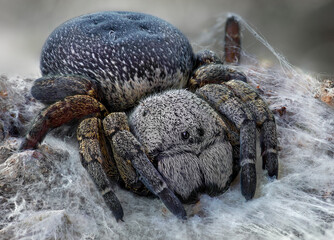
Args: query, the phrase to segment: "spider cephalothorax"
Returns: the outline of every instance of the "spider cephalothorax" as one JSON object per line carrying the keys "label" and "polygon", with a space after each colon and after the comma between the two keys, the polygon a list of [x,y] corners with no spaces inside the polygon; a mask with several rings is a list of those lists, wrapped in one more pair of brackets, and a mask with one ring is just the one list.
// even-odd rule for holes
{"label": "spider cephalothorax", "polygon": [[[126,12],[102,12],[78,17],[63,24],[50,35],[43,48],[41,58],[41,68],[43,77],[35,81],[31,91],[36,99],[51,105],[40,112],[22,143],[21,149],[35,148],[43,139],[49,130],[78,119],[86,118],[79,124],[77,134],[82,162],[103,196],[106,203],[117,219],[122,219],[123,211],[119,201],[111,189],[110,181],[115,181],[125,188],[142,195],[154,194],[159,197],[171,212],[182,218],[186,218],[186,213],[180,201],[189,202],[197,198],[200,193],[215,195],[224,192],[241,168],[241,190],[246,199],[250,199],[254,196],[256,185],[255,161],[256,153],[256,127],[261,128],[261,146],[264,166],[270,176],[277,176],[278,172],[276,127],[274,118],[263,99],[247,84],[245,75],[223,64],[219,57],[213,51],[204,51],[195,55],[186,37],[172,25],[160,19],[146,14]],[[240,57],[240,45],[239,24],[233,16],[227,20],[225,42],[225,63],[238,62]],[[167,90],[186,87],[190,90]]]}
{"label": "spider cephalothorax", "polygon": [[129,117],[130,126],[132,131],[136,137],[143,146],[148,155],[153,158],[153,163],[166,181],[167,185],[175,193],[184,201],[192,200],[191,197],[197,199],[196,194],[203,190],[209,193],[216,194],[223,192],[230,180],[233,171],[232,147],[227,137],[226,126],[224,122],[210,105],[192,93],[186,90],[171,90],[167,92],[150,97],[141,102],[139,105]]}

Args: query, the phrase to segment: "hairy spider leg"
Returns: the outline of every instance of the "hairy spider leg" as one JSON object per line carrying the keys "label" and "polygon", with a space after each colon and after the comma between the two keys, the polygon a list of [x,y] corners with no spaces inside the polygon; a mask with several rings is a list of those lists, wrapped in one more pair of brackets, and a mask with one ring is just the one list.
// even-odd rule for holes
{"label": "hairy spider leg", "polygon": [[111,150],[107,144],[107,140],[103,132],[102,122],[99,118],[91,117],[83,120],[79,125],[77,131],[77,137],[79,144],[79,151],[81,156],[81,160],[86,163],[96,160],[101,164],[106,174],[109,179],[116,182],[119,181],[119,174],[116,163]]}
{"label": "hairy spider leg", "polygon": [[200,51],[195,54],[195,64],[194,69],[196,69],[204,65],[214,63],[219,64],[223,64],[223,63],[219,57],[215,52],[211,50],[206,49],[201,51]]}
{"label": "hairy spider leg", "polygon": [[[150,195],[151,193],[140,180],[140,176],[138,174],[136,170],[132,165],[131,160],[124,158],[118,154],[116,150],[114,144],[109,143],[112,149],[113,158],[117,167],[119,175],[121,178],[120,184],[123,184],[125,188],[137,194],[145,196]],[[109,117],[104,121],[103,126],[105,127],[104,132],[110,141],[112,141],[112,137],[116,131],[120,131],[122,130],[126,131],[130,131],[127,120],[127,115],[123,112],[114,112],[109,115]]]}
{"label": "hairy spider leg", "polygon": [[101,94],[98,94],[97,82],[89,78],[82,76],[69,75],[65,76],[44,76],[36,80],[35,80],[34,84],[31,89],[32,96],[38,100],[46,104],[51,104],[64,99],[65,97],[77,95],[88,95],[100,101],[101,100],[97,97]]}
{"label": "hairy spider leg", "polygon": [[225,26],[224,47],[224,62],[226,63],[238,65],[240,63],[241,55],[241,43],[240,26],[239,22],[236,16],[231,15],[227,18]]}
{"label": "hairy spider leg", "polygon": [[139,142],[128,129],[122,129],[117,126],[127,124],[127,118],[125,114],[123,115],[111,113],[104,119],[103,124],[107,138],[108,138],[112,145],[113,153],[127,162],[131,162],[132,166],[134,167],[140,176],[140,179],[151,192],[158,196],[168,209],[175,215],[182,219],[186,219],[186,212],[181,202],[168,187],[164,179],[153,165],[147,156],[142,146]]}
{"label": "hairy spider leg", "polygon": [[189,81],[189,88],[193,90],[203,86],[207,84],[227,82],[233,79],[241,80],[242,81],[247,82],[247,78],[246,77],[243,73],[236,70],[235,68],[221,64],[217,63],[211,63],[209,64],[205,64],[196,69],[193,73]]}
{"label": "hairy spider leg", "polygon": [[229,87],[224,84],[208,84],[196,91],[197,94],[202,97],[226,118],[234,124],[240,131],[240,155],[241,177],[241,187],[242,195],[248,200],[254,197],[256,187],[256,169],[255,165],[256,161],[256,127],[255,120],[251,112],[243,101],[230,90]]}
{"label": "hairy spider leg", "polygon": [[252,87],[245,83],[240,81],[233,81],[235,80],[227,82],[226,85],[244,102],[245,102],[255,117],[257,126],[261,129],[260,136],[261,148],[261,152],[263,163],[263,169],[266,169],[268,171],[268,175],[272,177],[274,176],[278,177],[278,148],[277,133],[275,119],[267,104],[261,97]]}
{"label": "hairy spider leg", "polygon": [[81,122],[77,130],[77,136],[79,143],[79,151],[81,158],[81,162],[103,197],[105,202],[113,214],[117,221],[123,220],[123,210],[121,204],[112,189],[109,179],[117,180],[119,175],[114,161],[111,156],[110,151],[108,150],[102,128],[101,120],[97,118],[88,118]]}
{"label": "hairy spider leg", "polygon": [[42,142],[47,133],[52,129],[56,128],[62,125],[70,122],[74,120],[78,120],[84,117],[89,115],[99,117],[104,117],[108,113],[105,107],[99,102],[95,99],[89,96],[85,95],[77,95],[73,96],[70,96],[61,101],[56,102],[40,112],[35,119],[28,133],[25,137],[19,149],[31,149],[36,148],[39,143]]}

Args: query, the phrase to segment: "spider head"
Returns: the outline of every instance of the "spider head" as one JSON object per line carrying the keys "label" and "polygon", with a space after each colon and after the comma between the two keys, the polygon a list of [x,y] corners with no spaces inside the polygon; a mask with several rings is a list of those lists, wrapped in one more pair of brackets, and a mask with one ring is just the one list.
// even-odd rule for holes
{"label": "spider head", "polygon": [[142,101],[139,105],[132,113],[129,118],[131,130],[147,151],[147,154],[152,157],[154,164],[160,173],[165,179],[168,185],[182,200],[187,201],[197,196],[197,192],[220,193],[227,188],[232,171],[232,148],[226,137],[225,124],[219,116],[210,106],[210,105],[196,95],[186,90],[171,90],[158,95],[152,96]]}

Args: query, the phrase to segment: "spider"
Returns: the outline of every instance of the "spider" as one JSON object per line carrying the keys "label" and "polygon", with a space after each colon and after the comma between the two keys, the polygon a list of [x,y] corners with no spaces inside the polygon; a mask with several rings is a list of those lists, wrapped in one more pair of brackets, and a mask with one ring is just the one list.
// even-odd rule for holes
{"label": "spider", "polygon": [[[261,128],[261,143],[263,166],[268,172],[268,176],[278,176],[277,139],[275,120],[266,103],[247,83],[245,75],[237,71],[231,66],[226,66],[214,52],[207,50],[194,54],[191,45],[185,36],[172,25],[158,18],[146,14],[130,12],[99,12],[78,17],[64,23],[54,30],[44,44],[41,55],[41,67],[42,77],[36,80],[31,90],[32,95],[38,100],[49,105],[39,113],[21,144],[20,149],[36,148],[50,130],[75,120],[80,120],[77,133],[82,164],[87,170],[117,221],[123,219],[123,211],[120,202],[113,192],[110,182],[116,182],[125,188],[141,195],[156,195],[175,216],[185,219],[186,213],[182,203],[194,202],[201,192],[216,195],[224,192],[241,169],[241,186],[242,194],[247,200],[253,198],[256,186],[255,160],[256,156],[256,127]],[[232,16],[226,21],[225,46],[225,62],[238,64],[240,57],[240,41],[239,24],[236,18]]]}

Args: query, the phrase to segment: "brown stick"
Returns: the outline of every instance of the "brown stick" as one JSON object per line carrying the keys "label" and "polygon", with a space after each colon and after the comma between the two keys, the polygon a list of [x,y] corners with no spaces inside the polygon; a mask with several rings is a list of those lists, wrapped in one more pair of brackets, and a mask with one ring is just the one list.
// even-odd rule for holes
{"label": "brown stick", "polygon": [[239,22],[236,17],[232,15],[232,16],[228,17],[225,27],[225,35],[224,39],[225,43],[224,48],[225,52],[224,61],[226,63],[238,65],[240,62],[241,54],[240,56],[241,48],[240,25]]}

